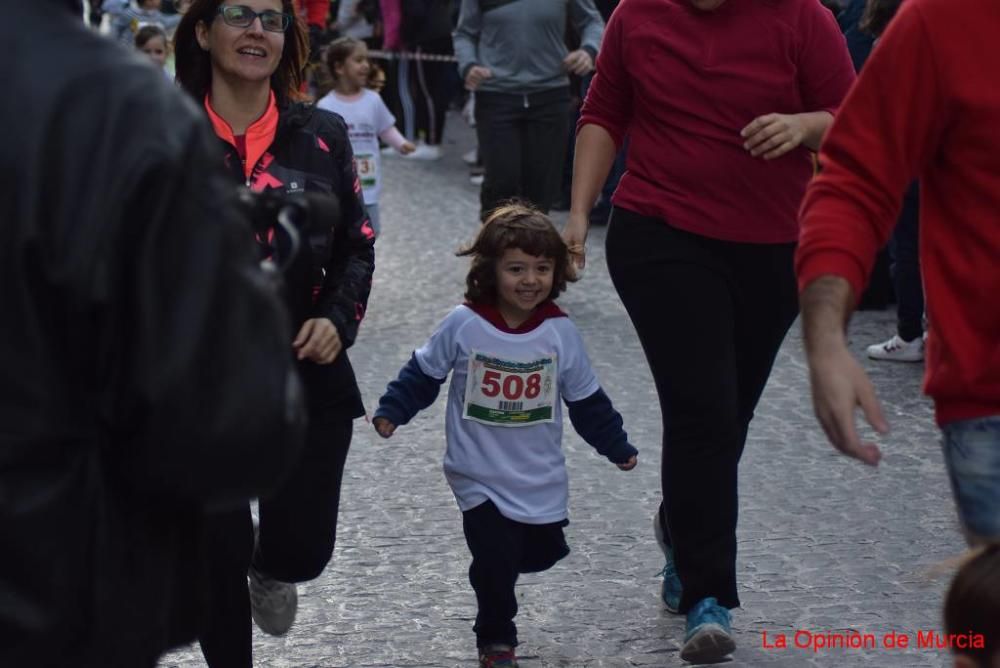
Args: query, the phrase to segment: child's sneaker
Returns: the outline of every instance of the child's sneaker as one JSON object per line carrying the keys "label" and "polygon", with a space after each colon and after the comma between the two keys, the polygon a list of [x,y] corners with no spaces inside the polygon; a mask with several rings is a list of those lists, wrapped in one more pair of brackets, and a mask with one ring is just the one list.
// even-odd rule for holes
{"label": "child's sneaker", "polygon": [[715,597],[708,597],[698,602],[687,614],[687,629],[684,644],[680,653],[681,659],[696,664],[720,663],[735,650],[735,643],[731,634],[731,616],[727,609],[719,605]]}
{"label": "child's sneaker", "polygon": [[518,665],[513,646],[502,644],[491,644],[480,649],[479,654],[479,664],[480,668],[518,668]]}
{"label": "child's sneaker", "polygon": [[654,533],[658,544],[665,557],[665,565],[658,575],[663,577],[661,597],[666,608],[671,613],[678,614],[682,592],[682,587],[673,558],[672,548],[666,542],[662,526],[659,519],[658,511],[653,517]]}
{"label": "child's sneaker", "polygon": [[907,342],[897,335],[882,343],[872,345],[867,348],[867,354],[871,359],[880,360],[906,362],[921,362],[924,358],[924,337],[918,337],[911,341]]}

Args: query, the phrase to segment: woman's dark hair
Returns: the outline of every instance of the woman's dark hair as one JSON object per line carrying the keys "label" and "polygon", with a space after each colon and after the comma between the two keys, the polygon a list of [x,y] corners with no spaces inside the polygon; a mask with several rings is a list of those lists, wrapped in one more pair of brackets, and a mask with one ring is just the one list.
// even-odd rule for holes
{"label": "woman's dark hair", "polygon": [[902,0],[867,0],[865,9],[859,22],[859,28],[864,32],[876,37],[880,37],[900,7]]}
{"label": "woman's dark hair", "polygon": [[[211,55],[199,45],[196,34],[196,27],[200,21],[209,27],[218,17],[218,9],[224,0],[195,0],[178,26],[174,36],[175,64],[176,77],[181,86],[200,103],[210,90],[212,73]],[[304,77],[304,69],[309,52],[307,32],[301,20],[297,16],[292,0],[281,0],[282,11],[293,17],[291,24],[285,35],[284,47],[279,64],[271,77],[271,87],[280,106],[302,98],[301,87]]]}
{"label": "woman's dark hair", "polygon": [[350,37],[342,37],[333,41],[326,47],[325,54],[325,63],[334,82],[337,82],[336,66],[343,64],[357,48],[366,46],[363,41]]}
{"label": "woman's dark hair", "polygon": [[458,252],[457,256],[472,256],[472,263],[466,280],[467,286],[465,298],[470,303],[497,303],[496,270],[497,262],[507,249],[519,249],[528,255],[550,258],[554,261],[552,289],[547,299],[555,299],[566,287],[567,283],[577,280],[570,263],[568,247],[548,217],[533,207],[516,202],[510,202],[502,205],[488,214],[476,239],[471,246]]}
{"label": "woman's dark hair", "polygon": [[147,42],[157,37],[161,37],[164,41],[164,46],[167,46],[167,35],[163,28],[154,24],[147,24],[140,28],[136,33],[134,39],[134,43],[136,48],[140,49],[145,46]]}
{"label": "woman's dark hair", "polygon": [[980,649],[955,649],[956,653],[968,656],[974,660],[978,666],[988,667],[996,654],[1000,652],[1000,544],[995,543],[974,554],[958,571],[947,593],[944,610],[945,632],[949,634],[978,634],[982,636],[984,647]]}

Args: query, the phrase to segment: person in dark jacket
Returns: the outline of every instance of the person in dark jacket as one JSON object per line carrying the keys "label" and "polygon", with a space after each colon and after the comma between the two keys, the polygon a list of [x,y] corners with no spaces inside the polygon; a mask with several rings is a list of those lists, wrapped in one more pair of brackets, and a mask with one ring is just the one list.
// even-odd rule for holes
{"label": "person in dark jacket", "polygon": [[436,160],[442,157],[442,142],[447,110],[451,99],[458,91],[457,78],[454,74],[454,65],[450,62],[421,59],[425,56],[451,56],[454,52],[452,37],[452,0],[409,0],[402,4],[402,27],[403,51],[416,54],[413,60],[405,58],[399,61],[399,89],[404,115],[404,129],[409,139],[416,141],[422,138],[415,152],[409,155],[414,159]]}
{"label": "person in dark jacket", "polygon": [[201,566],[205,510],[238,507],[276,487],[300,452],[304,418],[298,382],[286,349],[290,331],[280,293],[260,270],[245,217],[238,213],[207,125],[195,107],[146,62],[84,27],[78,1],[37,0],[10,4],[0,30],[7,53],[0,66],[5,95],[18,103],[0,106],[0,121],[6,132],[0,166],[4,184],[0,207],[5,242],[0,247],[0,300],[4,305],[0,342],[0,666],[151,667],[167,648],[193,641],[198,634],[205,587]]}
{"label": "person in dark jacket", "polygon": [[[294,621],[297,604],[296,584],[319,576],[333,555],[342,473],[352,435],[353,420],[365,414],[346,349],[353,344],[366,308],[374,267],[374,235],[365,210],[344,121],[335,114],[296,102],[308,47],[304,27],[295,19],[292,0],[242,0],[240,5],[223,4],[221,0],[195,0],[175,33],[176,69],[179,84],[202,105],[213,124],[235,186],[292,197],[305,193],[330,195],[339,200],[340,220],[312,220],[309,234],[312,263],[288,287],[297,334],[291,342],[305,386],[310,420],[304,455],[289,479],[277,492],[260,500],[259,531],[256,546],[248,508],[220,521],[218,550],[212,556],[217,572],[215,626],[200,640],[210,666],[251,666],[250,615],[267,634],[283,635]],[[247,600],[247,571],[250,575],[250,596]]]}

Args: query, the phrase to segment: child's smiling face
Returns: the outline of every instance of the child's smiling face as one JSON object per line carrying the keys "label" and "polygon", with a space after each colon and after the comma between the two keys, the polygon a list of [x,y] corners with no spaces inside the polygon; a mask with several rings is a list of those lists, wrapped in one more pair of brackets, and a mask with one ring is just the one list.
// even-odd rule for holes
{"label": "child's smiling face", "polygon": [[361,44],[351,53],[345,61],[336,67],[336,74],[338,81],[344,84],[346,88],[353,90],[359,90],[367,85],[370,67],[366,45]]}
{"label": "child's smiling face", "polygon": [[552,290],[555,261],[551,258],[530,255],[517,248],[508,248],[496,263],[496,276],[497,306],[504,318],[511,327],[516,327],[523,323],[537,306],[548,298]]}

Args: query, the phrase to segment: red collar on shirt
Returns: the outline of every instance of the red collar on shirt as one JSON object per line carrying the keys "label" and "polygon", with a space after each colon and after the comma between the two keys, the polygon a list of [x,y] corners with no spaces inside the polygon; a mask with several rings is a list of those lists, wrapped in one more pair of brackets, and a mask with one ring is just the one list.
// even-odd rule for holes
{"label": "red collar on shirt", "polygon": [[504,332],[517,334],[529,332],[541,325],[544,321],[550,318],[569,317],[551,300],[547,300],[537,306],[527,320],[516,328],[509,327],[495,304],[465,303],[465,305],[498,329]]}
{"label": "red collar on shirt", "polygon": [[[244,161],[244,172],[247,179],[251,177],[254,167],[272,144],[277,132],[279,114],[274,93],[271,90],[267,108],[260,118],[253,122],[242,136],[246,149],[240,154]],[[204,105],[216,133],[221,139],[231,144],[239,151],[239,141],[236,137],[229,123],[215,112],[210,103],[209,95],[205,96]]]}

